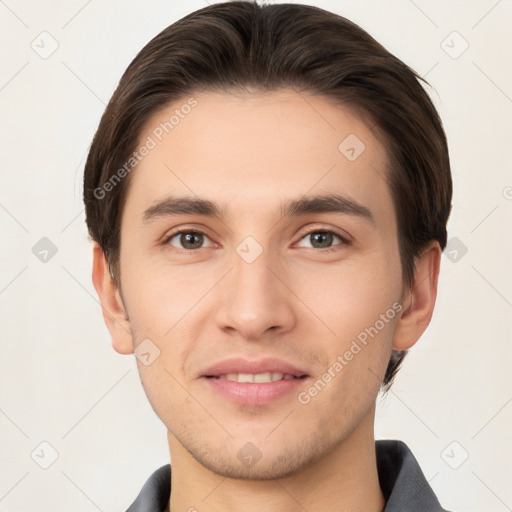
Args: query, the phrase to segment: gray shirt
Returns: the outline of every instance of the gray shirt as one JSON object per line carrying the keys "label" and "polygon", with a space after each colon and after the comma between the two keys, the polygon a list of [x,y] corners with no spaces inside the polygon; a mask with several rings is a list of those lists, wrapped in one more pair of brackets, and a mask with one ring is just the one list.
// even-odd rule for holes
{"label": "gray shirt", "polygon": [[[379,481],[386,503],[383,512],[449,512],[442,508],[412,452],[404,442],[397,440],[377,440],[375,444],[377,465]],[[164,512],[169,501],[171,488],[171,469],[169,463],[154,472],[147,481],[136,499],[126,512]]]}

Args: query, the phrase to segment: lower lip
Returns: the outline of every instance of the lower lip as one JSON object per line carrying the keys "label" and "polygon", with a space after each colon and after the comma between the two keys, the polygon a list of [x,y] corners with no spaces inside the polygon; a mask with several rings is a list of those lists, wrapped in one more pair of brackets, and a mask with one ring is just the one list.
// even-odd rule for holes
{"label": "lower lip", "polygon": [[236,404],[251,405],[262,405],[267,404],[295,391],[302,386],[306,378],[296,378],[288,380],[282,380],[265,383],[242,383],[222,378],[210,378],[204,377],[207,383],[216,393],[224,396]]}

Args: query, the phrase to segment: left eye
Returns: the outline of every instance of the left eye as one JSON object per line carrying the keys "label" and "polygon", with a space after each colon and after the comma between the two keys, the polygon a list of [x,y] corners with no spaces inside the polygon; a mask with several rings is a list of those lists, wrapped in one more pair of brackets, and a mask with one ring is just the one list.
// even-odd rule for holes
{"label": "left eye", "polygon": [[[190,250],[198,249],[203,248],[204,241],[209,239],[204,233],[193,231],[181,231],[172,235],[167,239],[167,243],[173,246],[181,249]],[[175,239],[177,239],[179,244],[181,244],[181,247],[172,242]]]}
{"label": "left eye", "polygon": [[309,240],[310,244],[305,247],[310,247],[318,249],[330,248],[333,244],[333,240],[337,239],[342,243],[346,241],[339,235],[332,231],[326,230],[318,230],[306,234],[301,240]]}

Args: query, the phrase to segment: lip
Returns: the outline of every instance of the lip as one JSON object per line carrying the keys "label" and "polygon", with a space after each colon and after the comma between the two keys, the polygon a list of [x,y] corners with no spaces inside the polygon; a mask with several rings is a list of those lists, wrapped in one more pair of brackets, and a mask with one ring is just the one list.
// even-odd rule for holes
{"label": "lip", "polygon": [[221,396],[236,404],[242,405],[255,406],[265,405],[291,394],[295,397],[298,395],[300,387],[304,386],[304,382],[308,377],[286,380],[282,380],[266,383],[241,383],[225,379],[201,377],[206,385],[215,395],[215,399]]}
{"label": "lip", "polygon": [[257,360],[250,360],[239,357],[222,360],[209,367],[201,373],[201,377],[207,377],[225,375],[231,373],[249,373],[253,374],[271,372],[290,374],[296,377],[308,376],[307,372],[285,361],[275,358],[265,358]]}

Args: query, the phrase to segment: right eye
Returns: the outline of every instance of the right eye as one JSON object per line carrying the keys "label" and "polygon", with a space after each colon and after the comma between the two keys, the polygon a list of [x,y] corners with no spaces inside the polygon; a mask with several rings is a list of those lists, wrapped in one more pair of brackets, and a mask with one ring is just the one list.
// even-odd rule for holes
{"label": "right eye", "polygon": [[[169,244],[179,249],[188,250],[195,250],[200,249],[204,247],[208,247],[212,245],[210,239],[203,233],[199,231],[187,230],[178,230],[167,237],[164,243]],[[204,240],[208,240],[210,242],[208,246],[203,246]]]}

